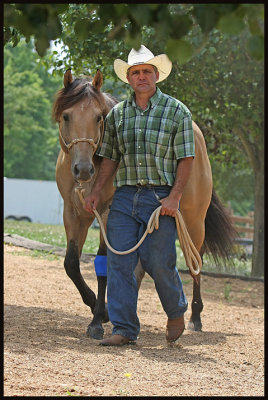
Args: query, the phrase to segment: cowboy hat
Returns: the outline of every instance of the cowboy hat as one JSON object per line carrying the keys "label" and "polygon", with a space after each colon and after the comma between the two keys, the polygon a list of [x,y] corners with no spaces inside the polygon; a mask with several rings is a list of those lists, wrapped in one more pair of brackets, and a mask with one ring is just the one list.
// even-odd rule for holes
{"label": "cowboy hat", "polygon": [[167,78],[170,73],[172,68],[172,64],[170,60],[166,54],[161,54],[156,56],[148,49],[143,45],[141,45],[140,49],[137,51],[134,49],[131,50],[128,56],[128,63],[120,59],[116,59],[114,62],[114,70],[117,75],[123,82],[128,83],[127,76],[127,70],[131,67],[135,65],[145,64],[149,64],[154,66],[158,69],[159,75],[158,83]]}

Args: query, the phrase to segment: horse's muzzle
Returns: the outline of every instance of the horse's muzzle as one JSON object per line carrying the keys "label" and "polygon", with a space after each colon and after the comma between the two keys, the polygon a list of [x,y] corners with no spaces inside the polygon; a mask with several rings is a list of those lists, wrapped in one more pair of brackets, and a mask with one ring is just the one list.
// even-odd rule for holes
{"label": "horse's muzzle", "polygon": [[76,181],[90,181],[93,176],[95,172],[95,169],[93,164],[89,163],[85,163],[79,162],[80,163],[76,163],[73,167],[73,175]]}

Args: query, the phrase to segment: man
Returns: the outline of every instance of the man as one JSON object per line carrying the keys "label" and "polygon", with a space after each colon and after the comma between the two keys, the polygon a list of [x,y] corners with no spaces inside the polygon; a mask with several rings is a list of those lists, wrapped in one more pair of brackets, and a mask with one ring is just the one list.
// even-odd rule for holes
{"label": "man", "polygon": [[107,258],[107,289],[108,313],[113,326],[112,336],[101,341],[100,345],[113,346],[121,346],[136,341],[140,328],[137,312],[137,303],[138,291],[134,271],[139,258],[145,271],[152,277],[163,308],[167,315],[166,338],[167,342],[175,342],[181,335],[184,329],[184,314],[188,305],[176,265],[176,251],[175,247],[176,231],[175,217],[183,191],[191,171],[194,155],[194,143],[191,114],[183,103],[161,92],[156,83],[165,79],[171,71],[172,65],[165,53],[155,57],[151,51],[142,45],[139,51],[131,50],[127,62],[117,59],[114,63],[114,70],[120,79],[131,86],[134,91],[129,99],[119,103],[110,111],[106,118],[105,133],[102,146],[98,153],[103,158],[98,178],[89,196],[85,198],[85,209],[90,212],[97,207],[101,191],[106,181],[116,173],[114,184],[116,188],[107,223],[107,237],[112,247],[120,252],[133,247],[143,235],[152,212],[162,204],[158,230],[153,231],[136,251],[127,255],[116,255],[108,249]]}

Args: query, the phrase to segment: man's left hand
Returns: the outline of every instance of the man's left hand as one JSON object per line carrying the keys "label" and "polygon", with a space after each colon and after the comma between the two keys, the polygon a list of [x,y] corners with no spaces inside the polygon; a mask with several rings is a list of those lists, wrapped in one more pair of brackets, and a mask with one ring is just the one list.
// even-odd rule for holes
{"label": "man's left hand", "polygon": [[179,204],[180,198],[174,198],[170,196],[166,197],[161,200],[160,201],[162,205],[162,209],[161,210],[160,215],[167,215],[173,217],[175,217],[177,213],[178,207],[179,209]]}

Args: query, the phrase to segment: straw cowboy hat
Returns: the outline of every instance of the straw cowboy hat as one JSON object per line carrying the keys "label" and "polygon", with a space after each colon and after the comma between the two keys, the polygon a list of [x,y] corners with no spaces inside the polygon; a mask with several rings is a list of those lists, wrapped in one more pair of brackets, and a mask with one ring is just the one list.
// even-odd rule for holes
{"label": "straw cowboy hat", "polygon": [[171,71],[172,67],[172,63],[166,54],[161,54],[156,56],[148,49],[143,45],[141,45],[140,49],[137,51],[133,49],[130,52],[128,56],[128,63],[120,59],[116,59],[114,62],[114,70],[117,75],[123,82],[128,83],[127,76],[127,70],[131,67],[135,65],[144,64],[149,64],[154,66],[158,69],[159,75],[158,83],[167,78]]}

